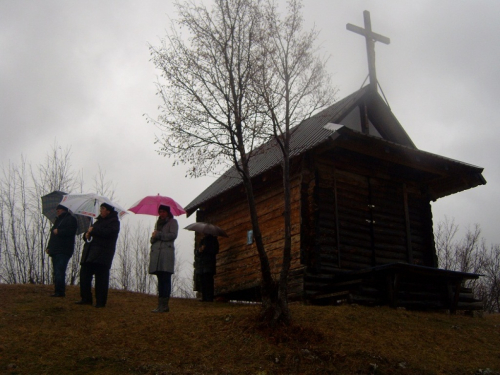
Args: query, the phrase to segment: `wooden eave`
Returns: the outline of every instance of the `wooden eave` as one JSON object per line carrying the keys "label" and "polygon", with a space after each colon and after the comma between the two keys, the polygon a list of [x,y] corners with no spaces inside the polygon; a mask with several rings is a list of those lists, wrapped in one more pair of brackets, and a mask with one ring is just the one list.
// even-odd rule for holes
{"label": "wooden eave", "polygon": [[354,276],[358,277],[362,275],[380,273],[378,274],[400,272],[407,273],[411,273],[422,276],[431,277],[442,277],[451,280],[474,280],[480,278],[481,274],[463,272],[459,271],[448,270],[400,262],[391,263],[377,266],[354,271],[344,271],[338,272],[338,275],[347,275],[352,277]]}
{"label": "wooden eave", "polygon": [[322,151],[334,148],[339,148],[347,150],[422,172],[422,176],[426,176],[423,182],[428,185],[431,199],[434,200],[487,183],[482,174],[483,168],[472,165],[395,143],[376,137],[367,135],[342,127],[333,133],[328,142],[322,145]]}

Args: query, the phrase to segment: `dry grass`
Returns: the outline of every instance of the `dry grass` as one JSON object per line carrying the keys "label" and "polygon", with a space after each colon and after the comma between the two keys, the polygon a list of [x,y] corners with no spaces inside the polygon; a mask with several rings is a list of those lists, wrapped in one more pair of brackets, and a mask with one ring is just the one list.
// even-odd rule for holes
{"label": "dry grass", "polygon": [[193,300],[173,299],[169,314],[150,314],[157,300],[152,296],[111,290],[108,305],[104,310],[72,304],[78,299],[78,288],[70,287],[66,299],[49,298],[52,287],[33,285],[0,285],[0,373],[11,374],[244,374],[248,375],[299,374],[498,374],[500,370],[500,315],[475,318],[434,313],[417,313],[383,307],[373,308],[357,306],[324,307],[291,305],[295,325],[272,332],[261,328],[256,324],[257,306],[216,303],[206,304]]}

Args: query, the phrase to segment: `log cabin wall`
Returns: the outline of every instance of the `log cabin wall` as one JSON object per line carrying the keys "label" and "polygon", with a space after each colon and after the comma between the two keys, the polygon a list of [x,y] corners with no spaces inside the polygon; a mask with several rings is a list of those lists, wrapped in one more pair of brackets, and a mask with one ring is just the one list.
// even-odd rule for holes
{"label": "log cabin wall", "polygon": [[403,262],[435,267],[435,251],[433,237],[430,201],[425,192],[425,187],[419,180],[418,175],[408,170],[404,171],[392,164],[344,150],[336,150],[315,156],[315,179],[313,191],[313,209],[311,221],[314,228],[314,244],[308,248],[310,254],[306,262],[308,271],[313,273],[332,274],[341,271],[358,270],[388,263]]}
{"label": "log cabin wall", "polygon": [[437,268],[438,267],[437,256],[435,248],[433,229],[433,220],[430,199],[423,193],[414,186],[410,186],[407,192],[408,206],[409,214],[412,258],[409,263]]}
{"label": "log cabin wall", "polygon": [[[247,244],[247,234],[252,227],[244,188],[240,187],[221,196],[222,200],[213,202],[198,213],[197,221],[205,221],[218,225],[228,233],[229,238],[219,237],[220,250],[217,256],[217,273],[215,277],[215,296],[224,296],[229,299],[242,300],[259,300],[261,273],[260,262],[255,243]],[[254,182],[254,189],[261,232],[273,274],[278,278],[281,267],[284,241],[283,198],[282,173],[280,169],[262,175]],[[303,286],[300,258],[300,175],[296,172],[291,179],[292,241],[292,257],[289,290],[291,299],[301,298]]]}
{"label": "log cabin wall", "polygon": [[[345,149],[325,153],[304,155],[300,162],[295,165],[291,180],[292,206],[292,261],[289,279],[289,300],[300,300],[315,292],[315,285],[308,282],[308,275],[313,274],[328,278],[336,273],[362,269],[387,263],[402,262],[436,267],[430,202],[419,175],[384,162]],[[261,276],[260,265],[255,243],[247,244],[247,232],[252,229],[244,189],[240,187],[221,196],[198,211],[198,221],[206,221],[222,227],[229,234],[229,238],[219,238],[220,251],[217,257],[217,274],[215,278],[216,295],[239,300],[258,300]],[[257,207],[263,239],[274,274],[278,276],[282,260],[283,240],[283,190],[280,170],[274,170],[258,177],[254,185]]]}

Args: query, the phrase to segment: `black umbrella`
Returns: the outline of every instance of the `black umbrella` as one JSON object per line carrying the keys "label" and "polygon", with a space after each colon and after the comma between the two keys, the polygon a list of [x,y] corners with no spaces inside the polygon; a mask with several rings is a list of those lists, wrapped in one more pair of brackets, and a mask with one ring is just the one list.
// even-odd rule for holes
{"label": "black umbrella", "polygon": [[[57,205],[59,205],[64,195],[67,195],[67,193],[59,191],[55,191],[53,192],[41,197],[42,205],[42,214],[48,218],[51,223],[55,223],[57,217],[56,210]],[[86,232],[90,226],[91,218],[82,215],[72,214],[77,220],[78,226],[76,234],[80,234]]]}
{"label": "black umbrella", "polygon": [[194,231],[199,233],[208,234],[215,236],[219,236],[228,237],[228,236],[224,230],[217,226],[212,224],[201,222],[197,222],[189,225],[184,228],[185,229]]}

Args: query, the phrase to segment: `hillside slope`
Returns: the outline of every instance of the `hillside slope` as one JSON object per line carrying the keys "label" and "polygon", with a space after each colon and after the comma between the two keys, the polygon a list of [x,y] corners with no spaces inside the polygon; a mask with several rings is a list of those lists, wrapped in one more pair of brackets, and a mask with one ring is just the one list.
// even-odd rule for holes
{"label": "hillside slope", "polygon": [[475,318],[434,313],[412,312],[381,307],[371,308],[353,305],[330,307],[292,305],[294,325],[271,332],[259,326],[256,321],[259,306],[216,303],[201,303],[195,300],[172,299],[170,314],[154,314],[149,311],[156,306],[155,296],[111,290],[106,309],[74,305],[78,297],[78,288],[70,287],[65,298],[49,298],[53,287],[36,285],[0,285],[0,373],[13,374],[251,374],[257,375],[286,374],[500,374],[500,315]]}

